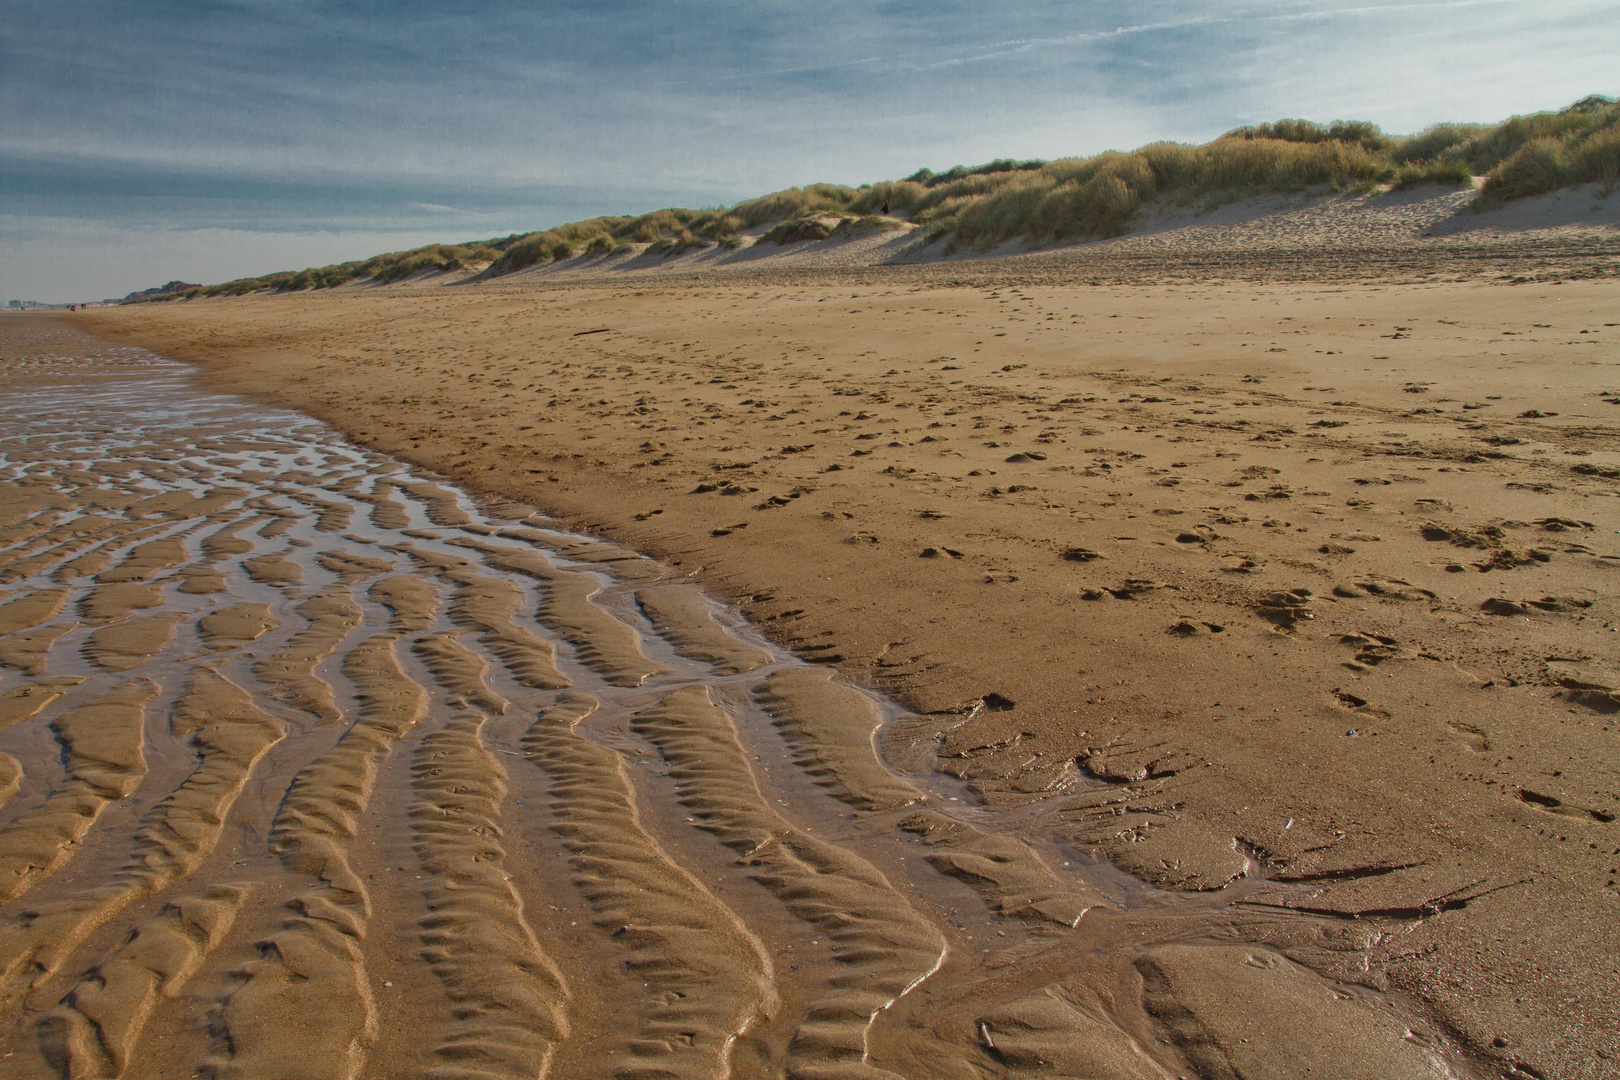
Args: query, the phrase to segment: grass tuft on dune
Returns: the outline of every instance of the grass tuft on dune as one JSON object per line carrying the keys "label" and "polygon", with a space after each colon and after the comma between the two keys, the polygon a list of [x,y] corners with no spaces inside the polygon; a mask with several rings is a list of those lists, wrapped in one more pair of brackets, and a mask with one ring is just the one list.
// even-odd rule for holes
{"label": "grass tuft on dune", "polygon": [[604,216],[482,242],[432,245],[351,262],[142,297],[132,303],[331,287],[357,281],[387,283],[434,272],[473,271],[489,278],[578,256],[596,259],[632,252],[663,258],[702,248],[736,249],[765,225],[756,242],[778,245],[851,237],[916,224],[926,242],[943,242],[946,253],[1021,240],[1030,247],[1120,235],[1148,205],[1212,208],[1262,194],[1373,193],[1435,183],[1480,188],[1472,204],[1478,210],[1579,184],[1600,183],[1605,197],[1620,181],[1620,101],[1593,94],[1562,110],[1515,116],[1496,125],[1442,123],[1410,136],[1388,135],[1368,121],[1341,120],[1325,125],[1302,119],[1285,119],[1237,128],[1204,145],[1156,142],[1131,151],[1049,161],[1004,159],[938,173],[924,167],[904,179],[851,187],[826,183],[790,188],[725,207],[702,209],[666,208],[635,216]]}
{"label": "grass tuft on dune", "polygon": [[1483,184],[1478,201],[1482,207],[1495,206],[1514,199],[1580,184],[1600,183],[1605,196],[1620,182],[1620,103],[1593,95],[1559,113],[1517,118],[1508,124],[1551,116],[1557,122],[1523,123],[1512,132],[1518,145],[1494,167]]}
{"label": "grass tuft on dune", "polygon": [[[502,255],[501,247],[517,241],[520,237],[509,237],[504,240],[493,240],[468,244],[436,244],[401,252],[388,253],[365,259],[298,271],[289,271],[231,281],[166,295],[176,299],[189,299],[196,296],[231,296],[263,291],[287,292],[332,287],[358,280],[388,283],[424,273],[474,269],[496,262]],[[131,302],[149,302],[148,298],[142,297]]]}

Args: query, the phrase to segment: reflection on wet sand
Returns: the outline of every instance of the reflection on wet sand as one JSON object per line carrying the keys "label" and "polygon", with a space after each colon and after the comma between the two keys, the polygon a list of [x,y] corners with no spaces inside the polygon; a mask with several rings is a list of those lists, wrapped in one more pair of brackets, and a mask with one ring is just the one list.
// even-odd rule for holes
{"label": "reflection on wet sand", "polygon": [[1007,820],[968,804],[893,725],[884,736],[918,772],[895,773],[873,749],[891,707],[777,652],[667,567],[610,544],[557,531],[528,506],[481,504],[298,415],[197,392],[182,366],[36,320],[3,327],[7,392],[0,411],[0,985],[0,1048],[7,1077],[430,1077],[893,1077],[1466,1076],[1461,1056],[1400,1002],[1324,981],[1305,966],[1315,954],[1356,949],[1388,926],[1317,920],[1240,905],[1276,888],[1256,879],[1190,898],[1151,891],[1044,838],[1038,812]]}

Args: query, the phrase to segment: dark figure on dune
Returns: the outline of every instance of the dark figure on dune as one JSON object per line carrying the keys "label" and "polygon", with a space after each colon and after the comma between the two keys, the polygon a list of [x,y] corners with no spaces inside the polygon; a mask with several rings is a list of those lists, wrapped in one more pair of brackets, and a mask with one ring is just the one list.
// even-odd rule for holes
{"label": "dark figure on dune", "polygon": [[880,213],[885,216],[888,216],[890,212],[890,206],[888,201],[886,200],[882,205],[880,209]]}

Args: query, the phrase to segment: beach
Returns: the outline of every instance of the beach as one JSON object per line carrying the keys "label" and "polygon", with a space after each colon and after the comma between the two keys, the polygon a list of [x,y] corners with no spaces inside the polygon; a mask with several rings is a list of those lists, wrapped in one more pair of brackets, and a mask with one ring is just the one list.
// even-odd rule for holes
{"label": "beach", "polygon": [[[1408,251],[1361,282],[1299,272],[1310,260],[1216,246],[1223,270],[1181,277],[1192,243],[1105,273],[1120,251],[927,264],[634,268],[133,306],[82,313],[72,325],[100,339],[190,363],[207,388],[315,417],[360,448],[489,508],[508,539],[481,541],[425,488],[395,487],[423,504],[439,553],[410,563],[445,587],[473,574],[525,575],[513,537],[551,559],[600,558],[606,574],[693,591],[633,601],[640,647],[581,608],[539,629],[593,642],[574,661],[635,687],[680,657],[708,665],[709,705],[686,689],[606,707],[628,719],[618,754],[657,754],[681,781],[638,811],[677,881],[708,865],[661,830],[718,811],[706,792],[756,790],[727,739],[759,754],[749,717],[773,717],[787,801],[732,805],[705,828],[733,853],[791,834],[800,863],[862,821],[855,850],[903,893],[815,901],[891,920],[877,1003],[858,1061],[908,1076],[919,1061],[960,1061],[961,1075],[1301,1075],[1614,1075],[1620,790],[1616,752],[1620,441],[1616,295],[1602,232],[1547,238],[1538,274],[1518,273],[1522,236],[1443,258]],[[482,638],[490,682],[475,689],[456,629],[432,618],[391,630],[429,665],[415,684],[462,703],[393,738],[463,758],[485,785],[492,744],[555,764],[571,758],[563,735],[473,716],[589,716],[598,707],[535,684],[509,714],[524,663]],[[721,1009],[762,1074],[818,1075],[788,1017],[811,1006],[748,898],[709,908],[729,978],[762,979],[751,1001],[785,994],[773,1021]],[[712,630],[698,597],[711,596],[796,667],[739,697],[719,687],[738,666],[735,640]],[[599,1062],[561,1030],[563,1005],[525,1029],[569,1062]],[[318,500],[391,497],[328,473]],[[746,857],[726,872],[782,889],[783,867],[753,872]],[[902,869],[908,844],[938,871],[925,881]],[[529,855],[505,845],[520,904]],[[400,789],[379,823],[433,793]],[[511,794],[490,789],[484,814],[514,813]],[[554,926],[542,915],[529,930],[546,956]]]}

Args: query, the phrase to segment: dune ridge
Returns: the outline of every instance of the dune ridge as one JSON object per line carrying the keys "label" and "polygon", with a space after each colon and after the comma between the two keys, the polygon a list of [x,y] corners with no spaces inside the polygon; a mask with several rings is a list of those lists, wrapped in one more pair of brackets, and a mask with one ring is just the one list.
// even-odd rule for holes
{"label": "dune ridge", "polygon": [[1266,194],[1298,194],[1320,203],[1342,193],[1397,195],[1417,186],[1459,187],[1458,203],[1476,211],[1585,184],[1599,186],[1606,197],[1620,171],[1620,103],[1595,93],[1560,110],[1518,115],[1496,125],[1440,123],[1412,136],[1389,136],[1369,121],[1339,120],[1327,125],[1294,118],[1239,127],[1202,146],[1160,141],[1130,150],[1048,161],[1003,159],[937,173],[926,167],[901,180],[851,186],[816,182],[713,209],[666,208],[639,215],[603,216],[527,233],[460,244],[434,244],[366,259],[176,290],[163,289],[131,294],[127,302],[149,304],[267,292],[333,288],[357,281],[380,285],[423,277],[496,278],[533,267],[574,263],[596,268],[640,256],[658,262],[695,251],[736,258],[792,244],[812,247],[898,233],[901,241],[878,258],[909,262],[952,255],[960,248],[985,250],[1013,240],[1031,248],[1121,235],[1155,210],[1201,207],[1205,211]]}

